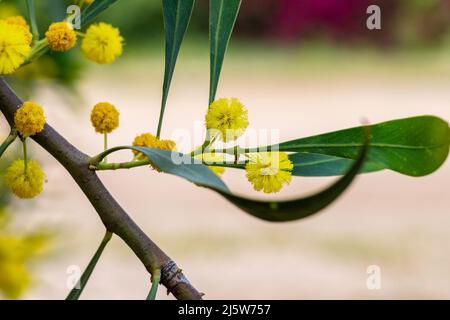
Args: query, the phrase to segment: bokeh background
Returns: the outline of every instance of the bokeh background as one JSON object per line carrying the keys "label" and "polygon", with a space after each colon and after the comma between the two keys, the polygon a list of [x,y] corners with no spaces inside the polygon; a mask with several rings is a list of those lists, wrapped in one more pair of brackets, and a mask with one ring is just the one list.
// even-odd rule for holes
{"label": "bokeh background", "polygon": [[[145,168],[127,171],[101,173],[101,178],[116,198],[138,223],[183,269],[193,284],[209,298],[313,299],[450,298],[450,165],[447,161],[438,172],[423,178],[411,178],[388,171],[360,176],[344,196],[318,215],[296,223],[270,224],[247,216],[218,196],[175,177],[159,174]],[[363,116],[372,123],[414,115],[431,114],[450,120],[450,0],[244,0],[225,62],[218,95],[239,97],[248,107],[252,129],[280,129],[280,138],[284,140],[355,126]],[[95,154],[102,149],[102,138],[90,127],[89,114],[94,103],[106,100],[114,103],[121,110],[121,126],[110,138],[110,144],[129,144],[137,134],[156,130],[161,95],[164,49],[161,1],[120,1],[99,18],[120,27],[126,42],[124,55],[112,66],[97,66],[84,60],[77,48],[66,54],[51,54],[7,79],[23,98],[33,98],[45,106],[48,121],[70,141],[86,153]],[[67,295],[68,268],[74,265],[84,268],[105,232],[97,215],[65,170],[39,147],[32,144],[32,157],[40,160],[47,174],[45,190],[38,199],[26,202],[10,199],[0,183],[2,216],[9,223],[0,223],[0,265],[11,252],[26,252],[28,257],[8,266],[10,273],[23,280],[18,284],[0,273],[0,294],[7,298],[60,299]],[[208,94],[209,68],[208,28],[208,0],[198,0],[187,37],[181,51],[169,99],[162,136],[168,138],[178,129],[194,132],[194,124],[203,122]],[[87,299],[143,299],[149,291],[149,277],[142,264],[116,236],[106,250],[83,295]],[[314,192],[331,182],[335,178],[296,178],[277,198]],[[37,1],[40,29],[45,30],[50,21],[62,18],[69,1]],[[249,196],[271,198],[252,191],[242,172],[229,169],[223,177],[232,190]],[[382,8],[382,30],[366,30],[366,7],[376,3]],[[366,288],[367,268],[372,265],[380,266],[382,287],[379,291]],[[23,11],[23,1],[4,0],[0,5],[0,17]],[[9,128],[0,116],[0,135],[7,135]],[[14,149],[1,162],[0,171],[14,156]],[[129,154],[116,155],[116,160],[127,160]],[[5,244],[7,239],[16,239],[15,246]],[[160,289],[160,299],[171,299]]]}

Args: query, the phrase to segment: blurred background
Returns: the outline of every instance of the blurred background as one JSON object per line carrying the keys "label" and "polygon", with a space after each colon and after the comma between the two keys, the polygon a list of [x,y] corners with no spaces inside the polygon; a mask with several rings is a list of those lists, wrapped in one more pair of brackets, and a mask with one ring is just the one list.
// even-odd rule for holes
{"label": "blurred background", "polygon": [[[423,178],[411,178],[388,171],[360,176],[344,196],[320,214],[306,220],[288,224],[270,224],[247,216],[218,196],[175,177],[155,173],[147,168],[125,171],[101,173],[102,179],[112,193],[135,220],[179,265],[194,285],[210,299],[307,299],[450,298],[450,214],[450,165],[448,161],[438,172]],[[359,125],[363,116],[372,123],[429,113],[450,120],[450,0],[244,0],[225,62],[218,93],[220,97],[239,97],[249,109],[251,129],[279,129],[281,141]],[[64,55],[51,53],[7,79],[23,99],[32,98],[45,106],[48,122],[80,149],[92,155],[102,150],[102,138],[90,127],[89,116],[91,106],[100,101],[111,101],[121,110],[121,126],[110,137],[111,145],[129,144],[138,133],[155,131],[159,112],[164,61],[163,19],[160,1],[120,1],[98,18],[120,28],[126,42],[124,55],[112,66],[99,66],[84,60],[77,47]],[[32,157],[41,160],[49,181],[39,199],[25,202],[11,199],[0,182],[0,296],[5,298],[62,299],[68,292],[67,283],[72,265],[84,268],[101,240],[104,230],[95,212],[65,170],[38,146],[32,143]],[[208,0],[197,0],[187,37],[181,51],[170,94],[162,136],[169,139],[176,130],[194,131],[194,124],[202,123],[206,109],[209,75]],[[141,264],[120,239],[114,237],[81,297],[88,299],[143,299],[149,291],[149,277]],[[296,178],[276,198],[283,198],[318,191],[335,178]],[[61,19],[71,1],[37,1],[41,33],[53,21]],[[237,193],[261,198],[270,197],[253,192],[242,171],[228,169],[223,180]],[[368,30],[366,8],[377,3],[382,10],[382,30]],[[24,12],[23,1],[4,0],[0,4],[0,18]],[[381,290],[369,290],[366,285],[370,265],[381,267]],[[1,173],[18,151],[13,150],[0,163]],[[8,135],[9,127],[0,116],[0,136]],[[125,153],[115,156],[116,160],[127,160],[131,155]],[[158,297],[169,300],[163,289]]]}

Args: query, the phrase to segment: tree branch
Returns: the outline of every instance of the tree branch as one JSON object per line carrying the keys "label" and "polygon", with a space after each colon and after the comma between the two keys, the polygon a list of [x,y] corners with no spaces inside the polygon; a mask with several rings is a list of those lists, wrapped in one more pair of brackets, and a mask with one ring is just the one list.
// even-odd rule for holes
{"label": "tree branch", "polygon": [[[175,263],[151,240],[119,205],[102,183],[94,171],[89,169],[89,157],[76,148],[50,126],[46,124],[43,131],[32,138],[64,166],[70,174],[94,207],[107,230],[114,233],[124,240],[142,262],[148,271],[152,274],[161,270],[161,283],[178,299],[201,299],[202,295],[190,283]],[[4,80],[0,77],[0,109],[12,128],[15,110],[23,103]]]}

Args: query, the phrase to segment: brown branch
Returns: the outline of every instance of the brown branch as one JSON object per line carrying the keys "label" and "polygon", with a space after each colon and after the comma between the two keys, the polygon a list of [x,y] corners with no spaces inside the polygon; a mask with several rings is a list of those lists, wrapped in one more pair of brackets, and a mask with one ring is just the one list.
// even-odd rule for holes
{"label": "brown branch", "polygon": [[[90,170],[88,166],[89,157],[77,149],[49,125],[47,123],[44,130],[32,138],[55,158],[68,171],[94,207],[107,230],[114,233],[124,240],[142,262],[148,271],[152,274],[157,270],[161,270],[161,283],[178,299],[201,299],[202,295],[195,289],[177,266],[140,228],[121,207],[104,186],[94,171]],[[0,109],[12,128],[15,110],[23,103],[4,80],[0,78]]]}

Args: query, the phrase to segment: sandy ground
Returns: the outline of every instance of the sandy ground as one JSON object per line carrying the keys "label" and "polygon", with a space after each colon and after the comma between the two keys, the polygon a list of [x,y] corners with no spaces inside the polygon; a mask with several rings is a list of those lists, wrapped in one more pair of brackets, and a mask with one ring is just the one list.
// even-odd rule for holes
{"label": "sandy ground", "polygon": [[[348,298],[450,298],[450,232],[450,165],[448,161],[437,173],[419,179],[388,172],[360,176],[344,196],[320,214],[306,220],[287,224],[271,224],[257,220],[243,213],[212,192],[196,187],[178,178],[156,173],[144,168],[131,171],[101,173],[102,179],[120,203],[141,226],[183,269],[191,282],[209,298],[271,298],[275,299]],[[450,121],[450,65],[446,59],[435,72],[393,72],[383,69],[347,71],[346,67],[333,66],[333,71],[310,69],[305,72],[273,69],[268,77],[261,62],[230,62],[223,76],[218,96],[237,96],[248,106],[252,129],[279,129],[282,140],[355,126],[363,116],[373,123],[390,119],[431,113]],[[102,148],[102,137],[94,133],[89,124],[89,108],[98,101],[109,100],[121,109],[121,126],[110,138],[111,145],[129,144],[137,133],[155,130],[159,110],[161,70],[157,62],[143,64],[120,64],[113,70],[95,68],[79,85],[85,99],[75,111],[51,88],[43,85],[36,99],[46,106],[48,121],[80,149],[89,154],[96,154]],[[44,262],[38,265],[36,284],[25,298],[59,299],[67,295],[67,268],[72,265],[85,266],[103,235],[103,228],[95,212],[63,168],[36,146],[34,153],[44,164],[49,179],[43,194],[37,201],[16,203],[16,211],[26,228],[34,228],[42,224],[58,230],[54,253]],[[149,290],[148,275],[141,264],[119,238],[113,238],[83,295],[87,299],[143,299]],[[193,130],[193,122],[202,121],[207,96],[208,62],[201,57],[193,62],[181,62],[174,81],[162,135],[169,138],[176,129]],[[292,184],[277,196],[281,198],[308,193],[321,188],[334,179],[296,178]],[[242,172],[228,170],[224,178],[231,189],[241,194],[265,197],[252,191]],[[381,290],[369,290],[366,285],[367,267],[378,265],[381,271]],[[125,152],[115,159],[127,159],[130,155]],[[167,299],[164,290],[159,291],[160,298]]]}

